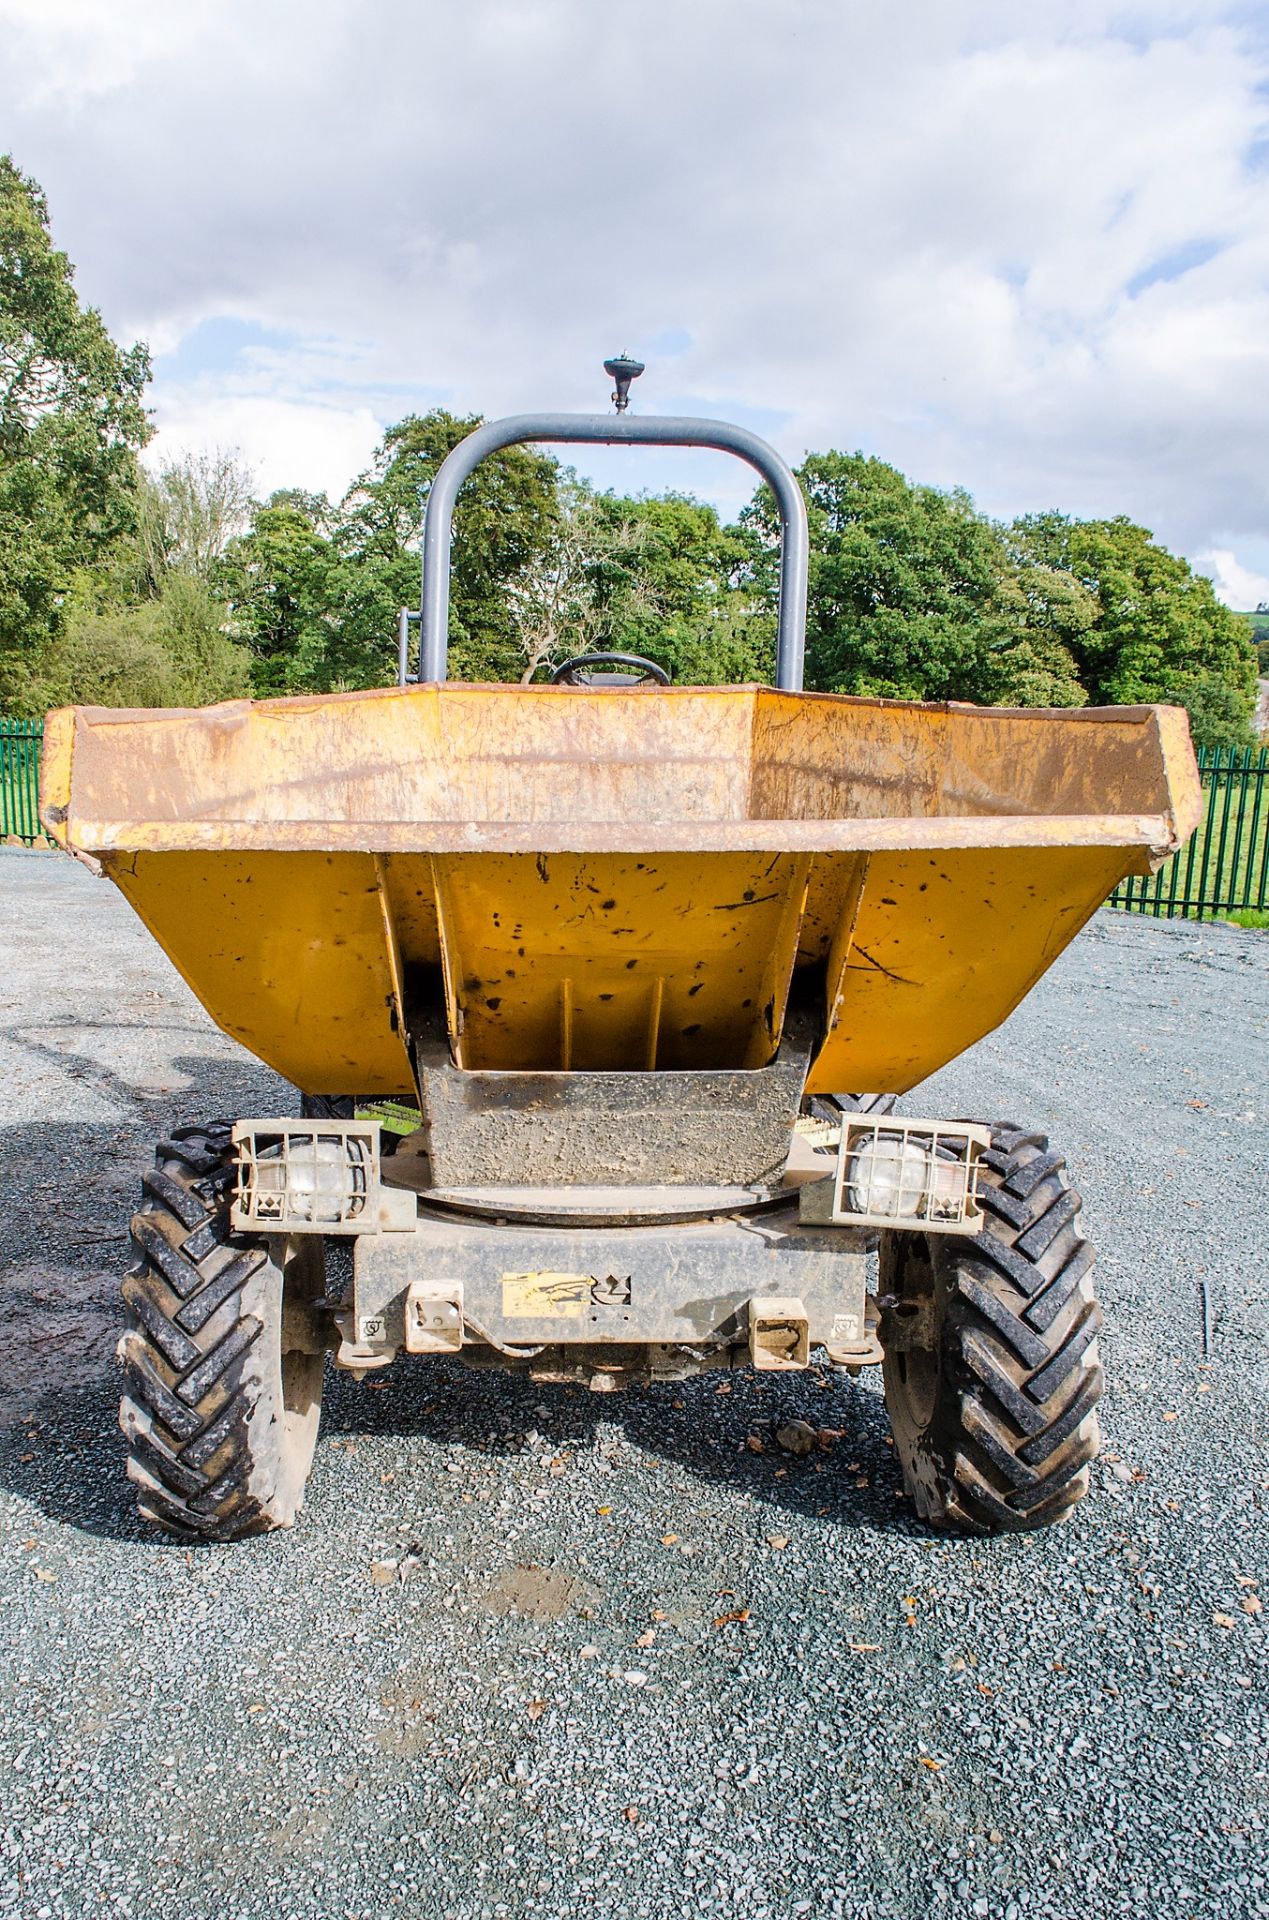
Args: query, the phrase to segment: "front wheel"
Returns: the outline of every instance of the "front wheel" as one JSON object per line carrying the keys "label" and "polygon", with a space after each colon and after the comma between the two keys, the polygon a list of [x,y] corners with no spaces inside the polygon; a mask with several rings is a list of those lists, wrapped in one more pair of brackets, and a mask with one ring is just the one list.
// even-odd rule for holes
{"label": "front wheel", "polygon": [[234,1169],[229,1126],[178,1129],[157,1151],[157,1168],[145,1178],[143,1205],[131,1224],[138,1262],[122,1286],[131,1322],[118,1348],[126,1377],[119,1422],[129,1442],[128,1474],[140,1489],[140,1512],[178,1537],[223,1540],[291,1525],[301,1504],[318,1432],[325,1347],[315,1306],[324,1293],[321,1240],[304,1235],[291,1240],[278,1264],[268,1240],[232,1233],[228,1224]]}
{"label": "front wheel", "polygon": [[979,1200],[986,1222],[976,1237],[886,1231],[881,1235],[879,1278],[886,1404],[906,1487],[921,1516],[934,1525],[980,1533],[1037,1529],[1061,1517],[1088,1492],[1089,1464],[1100,1448],[1096,1407],[1104,1386],[1095,1340],[1103,1319],[1092,1289],[1093,1250],[1078,1234],[1080,1196],[1068,1185],[1062,1158],[1042,1135],[997,1125],[979,1171]]}

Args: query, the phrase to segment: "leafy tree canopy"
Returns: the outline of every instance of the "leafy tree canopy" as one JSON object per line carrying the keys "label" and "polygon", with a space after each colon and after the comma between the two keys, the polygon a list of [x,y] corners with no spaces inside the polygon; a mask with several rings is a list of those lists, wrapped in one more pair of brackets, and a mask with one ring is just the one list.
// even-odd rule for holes
{"label": "leafy tree canopy", "polygon": [[1121,516],[1110,520],[1078,521],[1050,512],[1017,520],[1009,531],[1010,544],[1020,563],[1063,573],[1096,603],[1096,618],[1069,640],[1081,681],[1094,704],[1176,703],[1188,707],[1196,740],[1205,745],[1246,745],[1250,739],[1249,721],[1255,698],[1255,657],[1246,623],[1218,600],[1211,582],[1154,540],[1148,530]]}
{"label": "leafy tree canopy", "polygon": [[[914,485],[888,464],[863,453],[811,455],[797,473],[807,500],[811,547],[807,684],[826,690],[912,699],[950,699],[1080,705],[1084,699],[1069,646],[1070,635],[1092,617],[1092,608],[1068,580],[1052,569],[1024,578],[1012,567],[997,528],[975,510],[968,494]],[[774,598],[775,502],[764,488],[742,519],[762,536],[766,554],[764,574],[768,596]]]}
{"label": "leafy tree canopy", "polygon": [[714,508],[679,495],[626,497],[595,491],[571,473],[563,473],[558,484],[559,513],[544,543],[514,584],[511,596],[526,678],[584,652],[611,650],[652,656],[680,680],[705,684],[765,677],[770,671],[773,624],[762,601],[739,590],[739,579],[751,556],[753,543],[739,529],[722,527]]}
{"label": "leafy tree canopy", "polygon": [[75,570],[96,563],[135,523],[138,471],[135,456],[152,432],[142,401],[150,364],[145,346],[118,349],[95,309],[80,306],[69,259],[52,245],[46,201],[38,185],[0,155],[0,704],[25,711],[33,675],[60,633]]}
{"label": "leafy tree canopy", "polygon": [[[422,515],[430,485],[445,456],[480,423],[478,417],[460,418],[440,409],[408,418],[388,430],[371,469],[352,487],[337,516],[333,539],[342,570],[333,585],[340,615],[332,657],[336,675],[349,684],[374,684],[394,678],[398,607],[418,603]],[[450,671],[454,677],[478,680],[517,678],[521,663],[507,589],[542,550],[558,521],[557,464],[547,455],[516,446],[482,462],[462,489],[455,509],[450,614]]]}
{"label": "leafy tree canopy", "polygon": [[249,532],[230,543],[216,578],[232,607],[235,630],[251,655],[251,685],[260,696],[320,688],[328,678],[335,620],[332,583],[339,561],[324,530],[331,514],[327,501],[277,492],[255,513]]}

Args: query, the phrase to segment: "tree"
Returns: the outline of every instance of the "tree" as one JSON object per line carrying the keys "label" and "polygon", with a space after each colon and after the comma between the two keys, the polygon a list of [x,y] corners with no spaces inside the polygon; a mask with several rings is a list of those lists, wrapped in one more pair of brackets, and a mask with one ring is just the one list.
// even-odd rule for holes
{"label": "tree", "polygon": [[220,550],[248,498],[248,477],[234,455],[206,452],[166,464],[156,480],[139,478],[136,531],[121,535],[97,564],[77,570],[66,590],[58,635],[29,669],[28,694],[36,709],[71,702],[139,707],[199,705],[247,693],[251,687],[251,655],[237,640],[217,578]]}
{"label": "tree", "polygon": [[989,703],[1029,707],[1067,708],[1086,704],[1087,695],[1078,675],[1076,651],[1080,637],[1097,618],[1095,598],[1078,582],[1056,568],[1014,565],[1005,551],[993,607],[985,628],[987,650],[983,665],[981,697]]}
{"label": "tree", "polygon": [[[326,684],[364,685],[389,682],[395,675],[397,610],[418,602],[422,511],[431,482],[444,457],[481,422],[436,410],[424,416],[410,416],[387,432],[370,471],[357,481],[341,506],[332,536],[339,563],[329,580],[333,619]],[[546,455],[515,446],[481,463],[461,491],[455,512],[450,605],[450,672],[453,677],[492,680],[517,678],[524,664],[508,589],[546,546],[557,524],[556,463]]]}
{"label": "tree", "polygon": [[211,583],[228,544],[249,526],[252,506],[252,475],[236,451],[220,448],[187,453],[162,465],[155,479],[142,481],[137,528],[144,562],[156,590],[167,572],[178,568]]}
{"label": "tree", "polygon": [[760,594],[754,593],[748,577],[755,553],[754,537],[735,527],[723,527],[714,508],[679,493],[655,497],[599,496],[600,519],[631,530],[623,551],[611,556],[597,582],[601,605],[608,610],[613,646],[658,659],[680,682],[704,684],[768,677],[774,662],[774,616]]}
{"label": "tree", "polygon": [[655,498],[598,494],[567,472],[557,483],[558,518],[543,547],[511,584],[509,594],[525,665],[521,678],[527,682],[540,669],[581,653],[609,650],[641,654],[665,666],[675,678],[700,684],[759,677],[770,649],[771,623],[764,608],[734,584],[748,545],[734,529],[723,529],[713,508],[676,494]]}
{"label": "tree", "polygon": [[1096,619],[1071,637],[1070,646],[1089,699],[1096,704],[1177,703],[1189,709],[1195,739],[1199,745],[1249,745],[1250,719],[1255,697],[1255,661],[1247,624],[1218,600],[1211,582],[1154,540],[1150,532],[1125,517],[1081,522],[1054,512],[1022,518],[1009,531],[1018,563],[1068,575],[1096,604]]}
{"label": "tree", "polygon": [[256,509],[249,532],[230,543],[217,570],[217,580],[230,602],[235,631],[252,656],[251,684],[258,697],[321,687],[327,676],[336,617],[332,604],[332,578],[339,560],[324,528],[331,515],[326,498],[292,493],[275,493],[264,507]]}
{"label": "tree", "polygon": [[[1079,627],[1087,611],[1058,581],[1020,578],[997,528],[976,511],[967,493],[913,485],[894,468],[875,458],[832,452],[810,455],[797,474],[807,501],[811,550],[806,684],[824,690],[909,699],[952,699],[1080,705],[1083,696],[1068,642],[1069,629]],[[755,575],[774,600],[776,523],[774,498],[764,487],[741,520],[759,534],[763,550]]]}
{"label": "tree", "polygon": [[600,514],[594,493],[568,473],[557,484],[557,513],[544,541],[508,585],[508,598],[516,638],[524,663],[519,680],[527,685],[541,669],[556,667],[567,658],[612,646],[610,613],[597,587],[606,569],[621,564],[639,538],[631,521],[614,521]]}
{"label": "tree", "polygon": [[1262,678],[1269,676],[1269,605],[1261,601],[1253,613],[1245,616],[1256,655],[1258,675]]}
{"label": "tree", "polygon": [[226,630],[226,610],[205,581],[184,570],[168,573],[158,594],[126,604],[96,592],[90,578],[82,576],[70,598],[56,647],[47,651],[29,681],[34,711],[71,703],[128,707],[197,706],[250,692],[249,655]]}
{"label": "tree", "polygon": [[52,245],[46,199],[36,182],[20,172],[10,157],[0,155],[0,706],[21,713],[35,710],[35,683],[61,631],[75,572],[102,561],[121,537],[136,528],[137,453],[152,433],[143,403],[150,362],[143,344],[123,351],[113,343],[97,310],[80,306],[70,261]]}

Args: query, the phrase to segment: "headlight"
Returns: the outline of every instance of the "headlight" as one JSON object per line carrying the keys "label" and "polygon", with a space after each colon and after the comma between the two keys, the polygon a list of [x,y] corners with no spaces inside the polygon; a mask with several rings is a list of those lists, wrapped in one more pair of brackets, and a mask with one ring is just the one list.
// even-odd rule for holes
{"label": "headlight", "polygon": [[377,1123],[325,1122],[319,1132],[310,1125],[262,1122],[238,1122],[233,1130],[238,1167],[238,1186],[233,1215],[234,1227],[285,1231],[295,1229],[354,1232],[374,1227],[372,1204],[378,1197]]}
{"label": "headlight", "polygon": [[256,1186],[258,1195],[273,1194],[285,1197],[286,1209],[295,1220],[310,1222],[334,1222],[343,1218],[347,1192],[348,1159],[343,1142],[329,1137],[293,1135],[288,1138],[285,1161],[281,1144],[266,1149],[257,1166]]}
{"label": "headlight", "polygon": [[843,1118],[835,1175],[825,1186],[832,1205],[817,1197],[815,1185],[804,1189],[800,1207],[803,1219],[823,1219],[832,1224],[913,1227],[945,1232],[977,1233],[983,1221],[976,1194],[981,1156],[990,1146],[990,1131],[977,1125],[901,1119],[896,1116],[881,1120]]}
{"label": "headlight", "polygon": [[930,1166],[926,1153],[918,1146],[896,1134],[871,1134],[850,1155],[846,1178],[847,1202],[850,1212],[889,1218],[918,1218],[924,1214]]}

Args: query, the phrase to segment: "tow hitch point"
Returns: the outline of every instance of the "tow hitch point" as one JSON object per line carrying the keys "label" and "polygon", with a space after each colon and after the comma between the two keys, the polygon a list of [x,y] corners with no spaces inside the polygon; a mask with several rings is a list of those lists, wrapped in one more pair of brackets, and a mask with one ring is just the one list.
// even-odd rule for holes
{"label": "tow hitch point", "polygon": [[806,1369],[809,1359],[809,1321],[804,1303],[800,1298],[767,1296],[751,1299],[749,1306],[749,1348],[751,1363],[756,1370],[779,1371]]}

